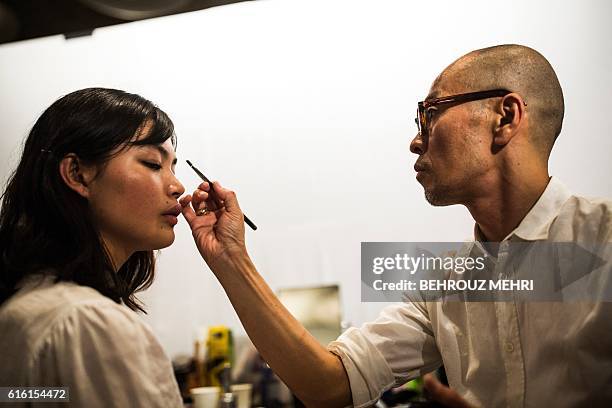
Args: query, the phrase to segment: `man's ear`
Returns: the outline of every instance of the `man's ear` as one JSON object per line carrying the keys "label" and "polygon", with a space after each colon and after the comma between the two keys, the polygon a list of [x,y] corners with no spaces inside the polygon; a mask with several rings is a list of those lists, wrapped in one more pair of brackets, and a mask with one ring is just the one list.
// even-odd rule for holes
{"label": "man's ear", "polygon": [[90,185],[96,174],[96,170],[94,166],[87,166],[79,159],[77,155],[73,153],[69,153],[63,157],[59,164],[60,175],[67,186],[85,198],[89,198],[90,194]]}
{"label": "man's ear", "polygon": [[511,93],[503,97],[503,98],[499,104],[496,104],[497,122],[494,129],[494,144],[500,147],[504,146],[509,143],[512,138],[516,135],[524,120],[526,111],[525,108],[526,105],[522,99],[521,96],[515,93]]}

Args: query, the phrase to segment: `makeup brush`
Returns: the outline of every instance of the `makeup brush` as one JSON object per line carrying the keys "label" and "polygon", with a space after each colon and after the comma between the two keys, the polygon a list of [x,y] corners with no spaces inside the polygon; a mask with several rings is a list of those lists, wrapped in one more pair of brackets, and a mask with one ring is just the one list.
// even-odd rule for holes
{"label": "makeup brush", "polygon": [[[210,186],[210,190],[213,194],[213,198],[220,208],[220,204],[216,198],[216,194],[214,194],[214,187],[211,181],[199,170],[188,160],[186,160],[187,164],[191,167],[202,180],[208,182]],[[243,213],[244,221],[252,230],[257,230],[257,226]]]}

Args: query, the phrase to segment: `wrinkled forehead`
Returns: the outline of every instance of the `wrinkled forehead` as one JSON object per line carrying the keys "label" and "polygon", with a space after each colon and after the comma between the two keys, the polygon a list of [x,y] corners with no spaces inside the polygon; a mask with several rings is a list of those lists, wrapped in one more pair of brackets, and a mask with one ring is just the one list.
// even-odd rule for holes
{"label": "wrinkled forehead", "polygon": [[455,91],[452,81],[440,74],[433,82],[425,99],[426,100],[430,100],[445,96],[451,95],[459,93]]}
{"label": "wrinkled forehead", "polygon": [[453,95],[472,91],[468,82],[465,73],[469,68],[470,57],[464,56],[451,64],[442,71],[434,80],[431,86],[428,94],[426,100],[438,98],[444,96]]}

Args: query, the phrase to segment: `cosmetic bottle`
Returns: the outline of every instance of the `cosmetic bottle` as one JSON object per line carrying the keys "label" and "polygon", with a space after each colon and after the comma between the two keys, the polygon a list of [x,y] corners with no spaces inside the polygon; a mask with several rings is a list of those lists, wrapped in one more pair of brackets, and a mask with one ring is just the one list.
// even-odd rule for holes
{"label": "cosmetic bottle", "polygon": [[234,394],[231,391],[231,367],[230,363],[225,363],[220,373],[220,381],[222,389],[219,407],[222,408],[236,408],[236,403]]}

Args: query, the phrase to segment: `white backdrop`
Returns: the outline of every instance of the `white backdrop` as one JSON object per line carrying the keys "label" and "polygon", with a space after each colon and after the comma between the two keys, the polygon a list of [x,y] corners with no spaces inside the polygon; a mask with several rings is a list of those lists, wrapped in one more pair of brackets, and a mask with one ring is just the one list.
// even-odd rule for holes
{"label": "white backdrop", "polygon": [[[269,0],[250,2],[96,30],[93,36],[66,41],[60,36],[0,46],[0,179],[4,181],[19,159],[21,142],[40,113],[59,96],[87,86],[115,87],[140,94],[155,102],[173,118],[178,136],[178,176],[190,190],[200,182],[181,159],[190,159],[207,174],[236,190],[243,208],[261,229],[248,233],[247,243],[255,263],[273,288],[340,282],[345,319],[356,325],[375,317],[383,305],[360,303],[360,241],[440,241],[461,240],[471,235],[472,221],[464,207],[433,208],[427,204],[411,167],[416,157],[409,152],[409,143],[415,132],[414,115],[417,101],[424,98],[433,79],[448,64],[469,50],[502,43],[520,43],[537,49],[552,61],[567,97],[564,130],[553,152],[550,169],[578,194],[612,197],[610,153],[612,149],[609,103],[612,88],[611,1],[451,1]],[[186,224],[182,219],[176,227],[176,244],[160,253],[156,284],[142,296],[149,308],[147,319],[170,354],[190,352],[197,327],[225,323],[239,333],[244,332],[223,291],[196,252]]]}

